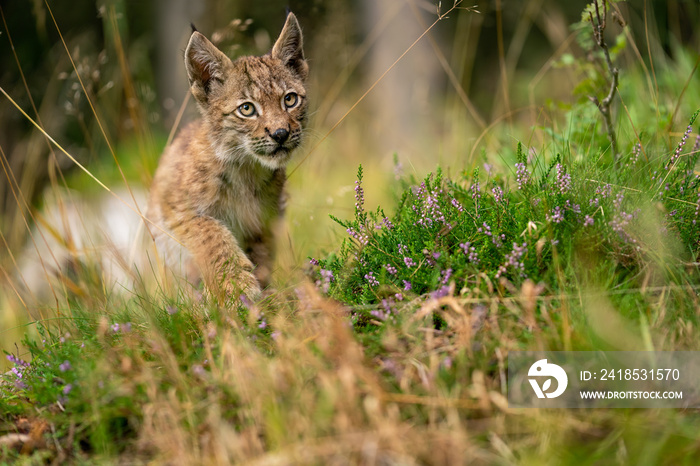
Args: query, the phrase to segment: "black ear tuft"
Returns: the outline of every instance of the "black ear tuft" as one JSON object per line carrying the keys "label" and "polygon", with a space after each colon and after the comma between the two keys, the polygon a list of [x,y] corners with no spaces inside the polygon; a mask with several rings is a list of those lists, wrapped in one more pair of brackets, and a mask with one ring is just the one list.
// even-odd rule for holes
{"label": "black ear tuft", "polygon": [[191,32],[194,33],[194,32],[198,32],[197,28],[196,27],[193,23],[190,23],[191,28]]}

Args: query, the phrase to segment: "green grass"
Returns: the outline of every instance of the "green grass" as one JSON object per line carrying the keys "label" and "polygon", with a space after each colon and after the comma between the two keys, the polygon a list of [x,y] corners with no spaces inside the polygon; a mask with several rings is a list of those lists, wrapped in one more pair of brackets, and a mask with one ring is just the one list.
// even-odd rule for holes
{"label": "green grass", "polygon": [[[22,419],[36,438],[28,456],[4,448],[2,458],[29,461],[47,457],[79,463],[119,460],[200,463],[238,461],[331,462],[341,457],[358,463],[377,458],[451,464],[469,458],[485,462],[555,463],[688,462],[697,455],[697,417],[692,410],[514,410],[507,407],[504,379],[507,351],[528,349],[697,350],[698,268],[697,177],[692,171],[697,156],[686,143],[676,165],[664,171],[671,155],[657,144],[644,147],[650,161],[629,162],[627,153],[619,170],[603,159],[567,164],[567,158],[555,154],[528,160],[520,142],[506,158],[520,164],[520,184],[510,171],[486,174],[479,170],[448,179],[440,171],[421,182],[407,178],[395,183],[400,199],[392,215],[364,210],[364,190],[370,190],[360,169],[354,219],[337,221],[354,232],[337,252],[312,262],[312,284],[299,284],[249,308],[221,309],[208,302],[166,292],[128,295],[93,293],[74,298],[56,319],[36,323],[40,339],[27,338],[28,352],[3,379],[0,409],[5,432],[19,428]],[[512,266],[513,243],[527,245]],[[665,174],[663,179],[642,175],[654,171]]]}
{"label": "green grass", "polygon": [[[105,282],[99,268],[77,264],[55,303],[24,308],[5,293],[3,309],[14,305],[29,323],[0,334],[20,344],[3,343],[10,371],[0,376],[0,462],[22,464],[170,464],[289,463],[300,464],[462,464],[694,464],[699,456],[700,418],[695,410],[623,409],[542,410],[508,408],[506,396],[507,352],[513,350],[699,350],[700,227],[696,108],[700,92],[692,54],[677,47],[674,58],[655,74],[633,61],[622,73],[615,119],[620,159],[614,163],[600,115],[585,95],[605,90],[604,70],[572,56],[563,61],[581,77],[576,100],[545,105],[531,126],[509,121],[485,131],[472,148],[460,134],[442,141],[424,158],[444,160],[428,174],[412,169],[399,153],[394,161],[408,172],[395,179],[391,168],[359,158],[361,129],[352,127],[320,145],[320,151],[338,149],[338,168],[311,160],[289,180],[293,194],[275,279],[276,290],[258,304],[223,307],[165,281],[139,278],[130,292]],[[122,178],[103,164],[91,166],[109,186]],[[117,160],[123,160],[140,145],[129,139],[116,146]],[[138,161],[124,164],[129,178],[144,176]],[[632,55],[619,38],[614,58]],[[644,97],[654,79],[659,86],[651,98]],[[79,189],[86,180],[75,177],[69,184]],[[687,121],[692,129],[682,146]]]}

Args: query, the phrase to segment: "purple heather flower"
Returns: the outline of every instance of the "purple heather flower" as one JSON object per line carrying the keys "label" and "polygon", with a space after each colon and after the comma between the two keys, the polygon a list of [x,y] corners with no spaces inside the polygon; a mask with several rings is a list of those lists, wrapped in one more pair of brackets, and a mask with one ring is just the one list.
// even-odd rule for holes
{"label": "purple heather flower", "polygon": [[634,166],[637,162],[642,148],[641,143],[638,142],[638,143],[633,146],[632,151],[629,162],[625,165],[628,166]]}
{"label": "purple heather flower", "polygon": [[364,278],[368,281],[371,286],[378,286],[379,284],[379,282],[374,275],[372,271],[368,272],[370,273],[364,275]]}
{"label": "purple heather flower", "polygon": [[392,275],[396,275],[398,273],[397,269],[393,266],[389,264],[385,264],[384,267],[387,271],[388,273]]}
{"label": "purple heather flower", "polygon": [[496,202],[499,203],[503,200],[503,192],[502,188],[498,186],[494,186],[492,189],[492,193]]}
{"label": "purple heather flower", "polygon": [[501,234],[500,236],[496,235],[492,236],[492,244],[493,244],[498,248],[502,247],[503,245],[502,241],[504,241],[506,237],[505,234]]}
{"label": "purple heather flower", "polygon": [[71,369],[72,366],[71,366],[70,362],[66,360],[61,364],[59,365],[59,369],[61,372],[65,372]]}
{"label": "purple heather flower", "polygon": [[386,217],[384,217],[381,223],[389,230],[393,229],[394,227],[393,223]]}
{"label": "purple heather flower", "polygon": [[480,260],[476,251],[474,247],[470,247],[470,252],[468,258],[469,262],[475,264],[475,265],[480,263]]}
{"label": "purple heather flower", "polygon": [[356,201],[355,205],[356,213],[362,213],[364,209],[363,210],[364,200],[364,192],[360,180],[355,180],[355,197]]}
{"label": "purple heather flower", "polygon": [[523,187],[528,185],[530,181],[530,173],[524,163],[515,163],[516,171],[516,180],[518,184],[518,189],[523,189]]}
{"label": "purple heather flower", "polygon": [[433,299],[438,299],[449,295],[450,290],[450,286],[443,286],[438,289],[430,293],[430,297]]}
{"label": "purple heather flower", "polygon": [[408,268],[414,267],[416,265],[414,260],[410,257],[404,257],[403,259],[406,266]]}
{"label": "purple heather flower", "polygon": [[553,223],[560,223],[564,220],[563,213],[561,207],[557,206],[555,206],[552,210],[551,208],[550,214],[546,214],[546,218],[547,220],[552,222]]}
{"label": "purple heather flower", "polygon": [[406,291],[408,291],[412,289],[412,285],[409,281],[405,280],[402,280],[404,286],[403,290]]}
{"label": "purple heather flower", "polygon": [[446,285],[449,281],[453,272],[453,268],[448,268],[448,269],[441,272],[441,278],[442,276],[441,283]]}
{"label": "purple heather flower", "polygon": [[353,228],[349,228],[346,230],[349,235],[357,240],[360,244],[365,245],[368,243],[369,239],[367,235],[356,232]]}
{"label": "purple heather flower", "polygon": [[614,214],[613,219],[609,223],[610,227],[617,233],[622,240],[627,242],[636,243],[636,240],[627,233],[625,229],[632,221],[636,217],[636,213],[627,213],[623,211],[619,211]]}
{"label": "purple heather flower", "polygon": [[178,312],[178,309],[176,307],[169,305],[167,307],[166,305],[166,310],[169,315],[173,315]]}
{"label": "purple heather flower", "polygon": [[476,178],[470,187],[471,192],[472,192],[471,196],[473,200],[477,200],[481,198],[480,188],[480,184],[478,180]]}
{"label": "purple heather flower", "polygon": [[620,192],[621,193],[618,193],[614,201],[613,202],[614,207],[617,209],[621,209],[623,200],[624,200],[624,193]]}
{"label": "purple heather flower", "polygon": [[383,298],[381,302],[382,307],[388,312],[392,312],[394,303],[392,298]]}
{"label": "purple heather flower", "polygon": [[15,365],[21,367],[28,367],[29,363],[19,358],[18,358],[11,354],[8,354],[6,357],[8,361],[9,361]]}
{"label": "purple heather flower", "polygon": [[556,164],[556,186],[560,194],[564,194],[568,193],[571,187],[571,175],[565,172],[565,167],[561,164]]}
{"label": "purple heather flower", "polygon": [[412,191],[416,198],[419,199],[423,199],[427,188],[424,180],[418,187],[414,186],[412,187]]}
{"label": "purple heather flower", "polygon": [[460,243],[460,247],[465,255],[468,256],[468,261],[471,263],[478,264],[479,260],[478,255],[474,246],[473,247],[469,241],[465,243]]}
{"label": "purple heather flower", "polygon": [[596,195],[600,195],[601,199],[605,199],[611,196],[612,194],[612,187],[610,184],[606,184],[601,187],[597,187],[595,193]]}
{"label": "purple heather flower", "polygon": [[437,252],[432,252],[432,253],[428,250],[424,248],[422,252],[425,258],[425,262],[431,267],[434,267],[436,264],[436,260],[440,258],[441,257],[441,253]]}
{"label": "purple heather flower", "polygon": [[62,391],[63,395],[68,395],[71,391],[73,387],[72,384],[68,384],[64,386]]}
{"label": "purple heather flower", "polygon": [[640,211],[639,209],[633,213],[624,212],[622,204],[624,199],[624,195],[622,192],[618,194],[613,202],[614,207],[615,207],[612,219],[609,223],[609,225],[619,236],[622,240],[633,244],[637,242],[632,236],[627,233],[626,228],[636,217]]}
{"label": "purple heather flower", "polygon": [[119,331],[120,327],[119,323],[115,323],[111,326],[111,330],[115,333]]}
{"label": "purple heather flower", "polygon": [[374,310],[370,311],[370,314],[378,319],[382,321],[386,321],[390,316],[390,312],[377,309],[378,310]]}
{"label": "purple heather flower", "polygon": [[428,190],[426,184],[422,183],[417,196],[419,200],[418,207],[414,204],[413,210],[421,215],[420,216],[416,223],[423,226],[430,227],[435,223],[443,224],[451,228],[451,225],[448,223],[440,205],[439,201],[443,193],[439,187],[434,187],[432,190]]}
{"label": "purple heather flower", "polygon": [[452,206],[456,208],[458,211],[459,212],[463,212],[464,210],[463,206],[454,198],[452,198],[451,201]]}
{"label": "purple heather flower", "polygon": [[483,227],[484,228],[480,227],[476,230],[480,233],[483,233],[490,237],[492,236],[492,234],[490,226],[485,222],[483,223]]}
{"label": "purple heather flower", "polygon": [[667,163],[664,168],[667,170],[671,168],[680,157],[683,148],[689,136],[692,131],[692,125],[689,125],[686,130],[674,153]]}
{"label": "purple heather flower", "polygon": [[586,226],[591,226],[594,224],[594,220],[592,216],[586,215],[584,219],[583,225]]}
{"label": "purple heather flower", "polygon": [[498,278],[507,272],[508,268],[519,271],[520,276],[524,277],[524,263],[522,262],[522,258],[527,251],[527,243],[524,243],[520,246],[513,242],[513,248],[511,253],[507,254],[505,258],[506,260],[504,264],[500,266],[496,274],[495,278]]}
{"label": "purple heather flower", "polygon": [[244,307],[248,309],[252,307],[253,306],[253,302],[246,296],[243,294],[241,294],[239,298],[241,303]]}
{"label": "purple heather flower", "polygon": [[334,278],[333,272],[331,270],[321,269],[319,272],[321,279],[316,281],[316,286],[321,289],[323,293],[328,293],[329,289],[330,289],[330,285]]}
{"label": "purple heather flower", "polygon": [[309,263],[312,266],[317,266],[319,265],[319,261],[318,260],[314,258],[310,258]]}
{"label": "purple heather flower", "polygon": [[402,293],[396,293],[394,296],[397,301],[403,301],[404,297]]}
{"label": "purple heather flower", "polygon": [[258,323],[258,328],[261,329],[265,329],[267,326],[266,320],[264,319],[263,318],[259,324]]}

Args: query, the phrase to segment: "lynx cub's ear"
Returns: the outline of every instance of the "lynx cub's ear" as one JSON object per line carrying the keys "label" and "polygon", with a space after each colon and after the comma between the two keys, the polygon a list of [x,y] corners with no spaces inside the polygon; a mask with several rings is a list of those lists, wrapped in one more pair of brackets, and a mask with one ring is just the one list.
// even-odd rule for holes
{"label": "lynx cub's ear", "polygon": [[192,34],[185,52],[185,64],[192,93],[196,100],[202,104],[206,104],[209,96],[216,86],[220,86],[224,80],[226,68],[232,65],[229,58],[219,50],[203,35],[195,30]]}
{"label": "lynx cub's ear", "polygon": [[303,41],[301,29],[297,20],[294,14],[289,12],[284,27],[271,52],[272,57],[279,59],[289,68],[295,72],[301,79],[306,79],[308,72],[308,64],[306,63],[303,51]]}

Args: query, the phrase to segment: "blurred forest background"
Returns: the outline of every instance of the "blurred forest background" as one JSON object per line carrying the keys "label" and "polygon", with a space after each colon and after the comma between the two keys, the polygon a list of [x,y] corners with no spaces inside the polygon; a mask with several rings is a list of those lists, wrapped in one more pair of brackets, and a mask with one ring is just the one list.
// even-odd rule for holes
{"label": "blurred forest background", "polygon": [[[370,204],[389,193],[382,186],[393,178],[393,154],[397,154],[402,169],[421,175],[441,165],[457,171],[500,161],[488,130],[494,122],[509,124],[506,139],[512,145],[518,137],[528,138],[533,126],[551,124],[548,110],[588,99],[574,88],[581,82],[580,70],[565,66],[567,57],[585,60],[587,51],[580,48],[572,25],[580,21],[586,1],[526,0],[482,0],[463,3],[435,25],[349,114],[335,130],[331,130],[375,82],[452,3],[415,0],[266,0],[161,0],[149,2],[130,0],[75,0],[68,2],[33,0],[1,0],[2,20],[0,27],[0,87],[78,161],[112,189],[148,187],[162,149],[178,125],[197,117],[188,93],[182,58],[192,22],[231,56],[267,53],[284,22],[286,6],[296,13],[304,30],[306,55],[312,68],[309,85],[312,111],[307,143],[290,164],[291,211],[283,260],[296,265],[321,247],[333,247],[337,242],[327,215],[351,212],[353,174],[361,163],[372,188],[367,190]],[[3,96],[0,106],[0,148],[4,167],[0,176],[0,265],[5,280],[16,275],[16,257],[27,243],[33,211],[42,209],[48,187],[66,187],[85,192],[94,203],[107,193],[85,175]],[[661,69],[679,59],[680,50],[698,51],[699,2],[690,0],[648,1],[615,2],[608,33],[615,38],[626,24],[635,46],[619,56],[623,87],[625,65]],[[490,148],[488,157],[479,154],[477,148]]]}

